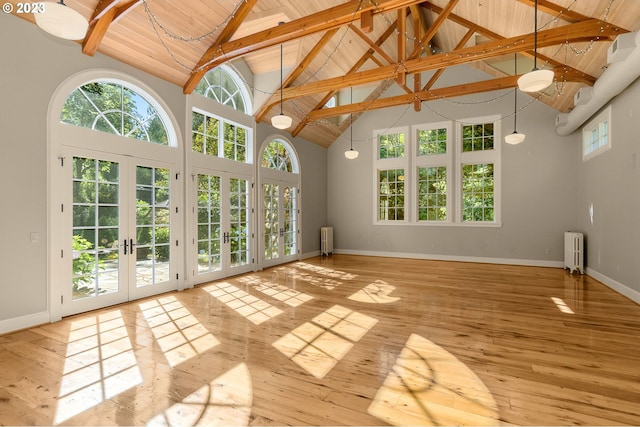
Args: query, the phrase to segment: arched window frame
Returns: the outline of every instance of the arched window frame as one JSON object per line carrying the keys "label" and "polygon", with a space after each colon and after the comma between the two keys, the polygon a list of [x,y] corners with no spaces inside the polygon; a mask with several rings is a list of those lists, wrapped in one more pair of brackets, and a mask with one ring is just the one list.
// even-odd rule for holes
{"label": "arched window frame", "polygon": [[[178,128],[175,119],[168,112],[170,111],[168,107],[159,101],[160,97],[149,89],[144,87],[145,85],[119,73],[108,70],[90,70],[71,77],[63,85],[66,87],[68,83],[79,81],[75,88],[68,92],[63,100],[56,105],[52,98],[52,105],[56,110],[52,112],[52,116],[57,117],[60,124],[74,125],[62,122],[60,119],[63,105],[73,92],[85,85],[92,83],[105,83],[119,85],[132,91],[142,98],[155,109],[156,113],[164,125],[167,136],[168,142],[166,146],[173,147],[178,147]],[[63,91],[59,91],[54,97],[60,97],[64,96]],[[130,139],[140,142],[141,140],[135,138]],[[161,145],[150,141],[141,141]],[[99,130],[88,128],[95,131]],[[85,75],[86,79],[82,79]]]}
{"label": "arched window frame", "polygon": [[[258,161],[260,165],[261,169],[277,171],[294,174],[299,174],[299,162],[297,153],[293,145],[289,141],[284,138],[280,136],[272,136],[274,137],[267,138],[263,144],[259,152],[259,156]],[[284,170],[276,165],[273,165],[277,167],[266,167],[262,165],[264,157],[266,150],[272,143],[276,143],[283,146],[287,153],[287,159],[291,161],[292,171]]]}
{"label": "arched window frame", "polygon": [[[197,93],[203,96],[216,101],[221,104],[242,112],[246,114],[252,114],[253,110],[253,104],[251,94],[244,80],[240,77],[240,73],[230,66],[225,64],[223,64],[206,73],[194,91],[194,93]],[[239,93],[244,103],[244,109],[238,109],[233,100],[235,94],[230,94],[226,89],[221,88],[230,95],[228,99],[232,101],[232,106],[227,102],[222,102],[215,96],[208,96],[211,92],[215,93],[214,89],[221,87],[209,81],[209,76],[216,72],[224,72],[235,84],[237,89],[237,93]],[[204,81],[207,86],[202,91],[201,88]]]}

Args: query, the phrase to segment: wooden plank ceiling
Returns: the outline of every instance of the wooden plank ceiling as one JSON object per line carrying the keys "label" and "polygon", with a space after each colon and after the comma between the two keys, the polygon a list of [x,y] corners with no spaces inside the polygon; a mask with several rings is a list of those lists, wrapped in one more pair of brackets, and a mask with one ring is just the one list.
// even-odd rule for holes
{"label": "wooden plank ceiling", "polygon": [[[323,146],[329,146],[349,125],[349,113],[355,119],[366,110],[413,104],[413,109],[420,110],[423,102],[515,87],[514,54],[518,54],[518,75],[532,69],[534,46],[534,0],[320,0],[314,1],[276,0],[67,0],[66,4],[90,19],[90,28],[79,49],[89,56],[100,52],[178,85],[189,94],[207,70],[224,63],[243,61],[255,75],[278,71],[280,66],[279,47],[283,44],[285,73],[283,88],[284,112],[294,118],[293,125],[288,131]],[[618,34],[640,30],[640,0],[538,0],[538,66],[555,70],[556,82],[538,99],[561,112],[571,111],[573,96],[580,87],[593,84],[606,68],[606,50]],[[447,67],[468,64],[487,72],[487,80],[446,87],[438,82]],[[256,120],[270,122],[271,116],[280,112],[279,80],[276,87],[256,87],[254,91],[271,95],[255,112]],[[385,95],[391,86],[397,87],[402,95]],[[338,101],[335,107],[325,107],[333,96]],[[32,20],[27,14],[18,16]]]}

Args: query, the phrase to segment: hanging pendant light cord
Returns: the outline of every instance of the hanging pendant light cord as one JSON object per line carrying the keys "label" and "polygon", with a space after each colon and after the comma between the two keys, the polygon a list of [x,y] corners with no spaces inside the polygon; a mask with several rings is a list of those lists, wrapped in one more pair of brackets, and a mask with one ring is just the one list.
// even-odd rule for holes
{"label": "hanging pendant light cord", "polygon": [[280,96],[280,107],[281,111],[280,114],[283,115],[283,64],[283,46],[281,43],[280,48],[280,75],[281,79]]}
{"label": "hanging pendant light cord", "polygon": [[[517,88],[518,87],[514,88],[514,132],[515,132],[517,128],[516,123],[517,125]],[[514,54],[514,75],[517,75],[517,54],[518,53]]]}
{"label": "hanging pendant light cord", "polygon": [[537,68],[537,36],[538,20],[537,16],[538,16],[537,10],[538,10],[537,4],[538,6],[538,2],[539,1],[535,0],[534,5],[534,70],[538,69]]}
{"label": "hanging pendant light cord", "polygon": [[[350,117],[350,149],[353,150],[353,115],[351,112]],[[350,90],[351,92],[350,96],[351,100],[351,104],[353,104],[353,89],[351,86]]]}

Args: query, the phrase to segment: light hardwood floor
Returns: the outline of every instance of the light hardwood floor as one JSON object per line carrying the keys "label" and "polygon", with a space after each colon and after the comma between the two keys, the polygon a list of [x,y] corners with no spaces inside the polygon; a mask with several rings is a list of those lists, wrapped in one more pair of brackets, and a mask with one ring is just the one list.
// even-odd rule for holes
{"label": "light hardwood floor", "polygon": [[571,275],[561,269],[335,255],[327,258],[314,258],[89,313],[0,337],[0,425],[168,425],[453,425],[570,425],[640,425],[640,306],[587,276]]}

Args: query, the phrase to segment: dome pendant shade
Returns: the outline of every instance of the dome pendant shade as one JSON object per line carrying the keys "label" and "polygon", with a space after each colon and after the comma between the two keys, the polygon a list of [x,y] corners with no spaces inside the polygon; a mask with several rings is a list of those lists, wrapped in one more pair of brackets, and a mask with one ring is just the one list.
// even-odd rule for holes
{"label": "dome pendant shade", "polygon": [[505,136],[505,142],[509,144],[514,145],[518,144],[524,141],[526,136],[525,135],[514,130],[514,132],[510,134]]}
{"label": "dome pendant shade", "polygon": [[353,149],[353,148],[348,149],[350,150],[345,151],[345,153],[344,154],[347,159],[351,160],[355,159],[359,156],[359,152],[358,151]]}
{"label": "dome pendant shade", "polygon": [[69,40],[77,40],[84,39],[89,25],[87,20],[78,12],[65,5],[62,0],[56,3],[52,2],[48,2],[44,3],[44,12],[34,14],[35,21],[38,26],[48,33],[57,37]]}
{"label": "dome pendant shade", "polygon": [[272,126],[278,129],[285,129],[289,128],[292,124],[292,118],[288,116],[281,113],[281,114],[272,117],[271,120]]}
{"label": "dome pendant shade", "polygon": [[553,82],[555,73],[551,70],[542,70],[536,69],[521,76],[517,81],[519,89],[524,92],[535,92],[543,90],[550,86]]}

